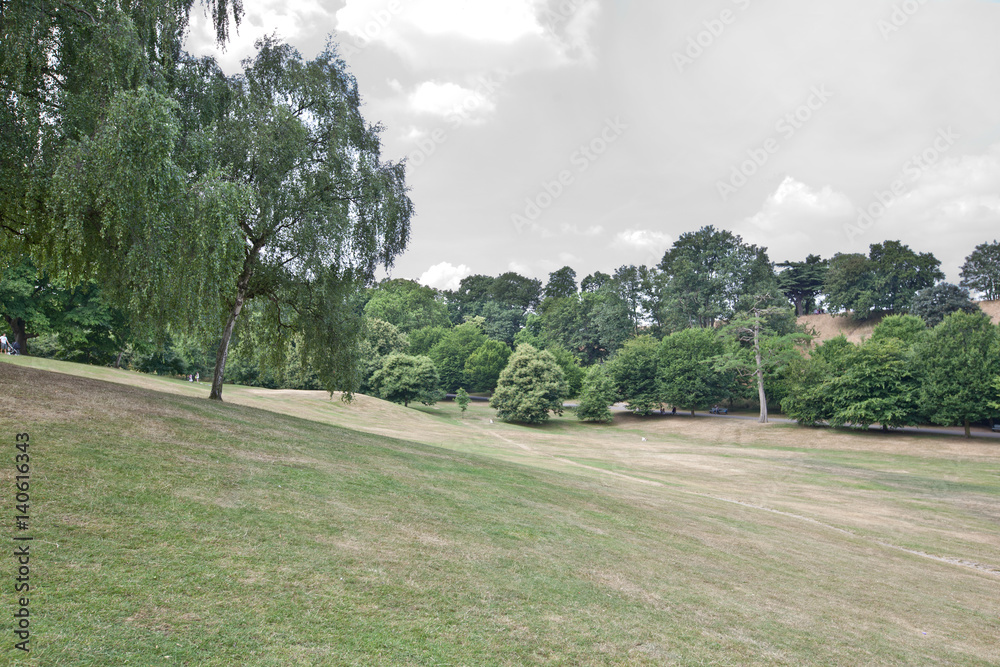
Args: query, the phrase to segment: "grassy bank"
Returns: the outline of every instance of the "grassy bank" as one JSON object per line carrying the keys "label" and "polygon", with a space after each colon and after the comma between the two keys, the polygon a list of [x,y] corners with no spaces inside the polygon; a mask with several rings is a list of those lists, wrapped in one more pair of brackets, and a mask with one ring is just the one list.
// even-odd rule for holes
{"label": "grassy bank", "polygon": [[[226,388],[227,404],[209,403],[205,386],[53,362],[2,360],[0,382],[10,408],[0,420],[6,449],[0,485],[12,489],[13,433],[27,431],[32,437],[32,660],[44,665],[175,664],[203,665],[838,664],[996,664],[1000,659],[1000,558],[1000,446],[929,438],[871,437],[720,420],[619,418],[609,427],[590,427],[564,418],[540,429],[488,423],[493,411],[474,405],[464,419],[452,405],[411,411],[363,397],[350,406],[317,393]],[[18,659],[8,640],[0,660]]]}

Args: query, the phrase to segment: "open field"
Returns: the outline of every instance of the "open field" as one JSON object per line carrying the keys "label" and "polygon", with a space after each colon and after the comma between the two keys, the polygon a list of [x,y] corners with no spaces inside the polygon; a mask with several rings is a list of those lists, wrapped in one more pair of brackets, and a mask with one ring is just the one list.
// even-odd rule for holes
{"label": "open field", "polygon": [[[45,665],[174,664],[207,665],[604,665],[999,664],[1000,630],[1000,444],[996,441],[804,429],[791,425],[686,417],[640,419],[621,414],[608,426],[581,425],[569,416],[537,428],[490,422],[494,411],[475,403],[463,419],[453,404],[411,410],[363,396],[349,405],[320,393],[225,387],[226,404],[208,402],[208,386],[47,360],[2,358],[0,387],[10,407],[0,419],[4,455],[0,483],[11,498],[13,433],[27,431],[32,437],[32,660]],[[0,662],[17,659],[9,634]]]}

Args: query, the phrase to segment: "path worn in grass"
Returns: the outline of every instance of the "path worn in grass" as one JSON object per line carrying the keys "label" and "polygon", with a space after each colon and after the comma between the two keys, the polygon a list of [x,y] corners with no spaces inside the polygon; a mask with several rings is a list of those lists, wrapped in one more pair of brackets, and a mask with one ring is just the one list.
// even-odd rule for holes
{"label": "path worn in grass", "polygon": [[[142,388],[47,373],[0,362],[0,388],[23,409],[0,418],[0,433],[32,432],[35,546],[35,659],[46,665],[167,664],[215,665],[374,664],[997,664],[1000,577],[984,568],[997,566],[1000,459],[995,445],[941,439],[834,433],[720,420],[618,418],[613,426],[586,426],[564,418],[542,428],[488,423],[493,412],[476,405],[463,420],[452,405],[410,411],[363,397],[350,406],[319,395],[227,388],[227,405],[204,401],[205,387],[141,376]],[[132,374],[67,365],[60,369],[132,380]],[[288,415],[261,412],[236,402],[258,403]],[[10,489],[12,469],[5,465],[0,483]]]}

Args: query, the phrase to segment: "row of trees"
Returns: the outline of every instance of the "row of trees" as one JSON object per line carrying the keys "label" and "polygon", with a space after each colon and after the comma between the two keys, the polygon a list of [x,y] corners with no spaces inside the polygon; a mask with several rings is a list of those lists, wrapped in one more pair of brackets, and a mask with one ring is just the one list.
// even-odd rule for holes
{"label": "row of trees", "polygon": [[[800,265],[786,263],[783,271],[773,272],[764,252],[729,233],[708,227],[681,237],[657,268],[622,266],[611,275],[596,271],[577,283],[575,271],[568,266],[551,273],[547,283],[511,272],[495,277],[476,275],[464,279],[457,290],[441,292],[407,280],[388,280],[362,293],[343,292],[338,322],[327,331],[347,331],[340,349],[352,345],[357,364],[330,365],[341,386],[373,391],[369,381],[385,357],[393,353],[430,357],[447,392],[463,387],[475,392],[492,392],[512,350],[523,342],[548,351],[559,360],[575,396],[580,387],[586,367],[609,360],[635,337],[648,334],[659,340],[689,328],[712,328],[764,308],[815,309],[820,294],[805,283],[820,279],[846,293],[843,267],[852,267],[872,285],[876,275],[883,287],[892,283],[895,307],[903,301],[902,293],[921,285],[914,276],[938,274],[908,269],[907,256],[934,269],[937,260],[914,254],[896,241],[872,245],[871,258],[838,255],[828,263],[813,255]],[[66,357],[89,360],[112,359],[146,370],[157,356],[174,360],[174,372],[210,374],[216,363],[205,361],[207,349],[224,347],[184,332],[157,338],[131,326],[129,316],[94,282],[71,289],[57,287],[28,265],[6,273],[0,289],[4,312],[22,325],[58,333],[57,346],[49,339],[43,349]],[[230,377],[243,383],[310,388],[325,386],[301,327],[292,327],[281,314],[281,300],[274,296],[260,304],[251,304],[243,315],[248,324],[234,337],[235,364]],[[951,311],[977,311],[964,288],[939,283],[922,289],[906,300],[908,309],[933,326]],[[992,246],[983,245],[970,258],[966,265],[989,266],[982,254]],[[765,303],[753,288],[771,288]],[[874,291],[861,294],[870,302]],[[325,340],[322,331],[312,340]]]}
{"label": "row of trees", "polygon": [[835,426],[867,427],[876,423],[888,428],[927,423],[947,426],[964,425],[967,437],[972,423],[1000,416],[1000,329],[983,313],[956,312],[947,316],[933,328],[928,328],[922,319],[909,315],[887,317],[876,327],[871,338],[856,346],[841,337],[827,341],[815,348],[809,356],[797,359],[784,371],[789,393],[780,404],[787,415],[807,426],[825,422]]}
{"label": "row of trees", "polygon": [[[970,436],[970,424],[1000,416],[1000,329],[983,313],[953,312],[932,328],[915,315],[889,316],[876,326],[871,338],[855,346],[842,336],[814,346],[795,324],[790,310],[758,307],[718,329],[692,328],[675,332],[659,340],[646,334],[627,341],[608,362],[591,366],[583,383],[576,412],[579,419],[591,422],[611,421],[610,405],[623,401],[632,413],[645,416],[669,406],[693,411],[757,393],[764,422],[769,395],[791,417],[804,425],[827,423],[836,427],[865,428],[877,423],[886,429],[918,424],[963,425]],[[554,354],[522,343],[502,367],[491,403],[501,420],[530,423],[544,422],[551,413],[562,414],[564,400],[572,394],[566,373]],[[431,358],[395,353],[387,356],[370,381],[373,389],[384,398],[406,404],[417,399],[429,404],[442,398],[442,381]]]}

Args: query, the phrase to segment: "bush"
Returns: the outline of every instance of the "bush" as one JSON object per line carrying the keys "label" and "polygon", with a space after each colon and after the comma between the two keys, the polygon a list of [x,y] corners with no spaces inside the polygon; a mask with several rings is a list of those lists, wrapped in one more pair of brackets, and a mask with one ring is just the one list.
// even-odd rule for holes
{"label": "bush", "polygon": [[569,389],[562,370],[551,353],[538,350],[530,345],[520,345],[511,357],[506,367],[500,376],[497,389],[489,405],[497,410],[498,418],[507,422],[542,423],[548,420],[550,411],[562,416],[563,410],[562,402],[568,394]]}
{"label": "bush", "polygon": [[440,378],[431,359],[424,356],[414,356],[398,353],[385,356],[380,369],[375,372],[371,379],[371,385],[381,398],[408,406],[409,402],[418,400],[426,405],[431,405],[443,397],[440,387]]}

